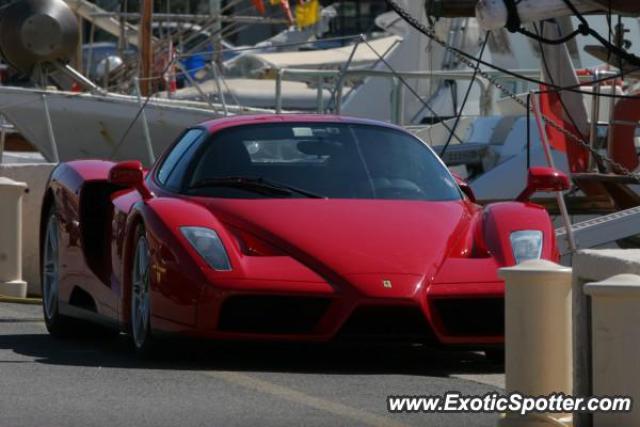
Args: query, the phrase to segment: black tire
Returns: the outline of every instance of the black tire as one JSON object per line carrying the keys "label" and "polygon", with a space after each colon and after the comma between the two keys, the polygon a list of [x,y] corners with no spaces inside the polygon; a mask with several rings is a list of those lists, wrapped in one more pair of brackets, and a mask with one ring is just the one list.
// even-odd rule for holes
{"label": "black tire", "polygon": [[[50,335],[59,338],[72,338],[78,336],[81,329],[76,320],[60,314],[59,311],[59,275],[58,271],[59,263],[58,253],[59,247],[59,238],[60,238],[55,205],[53,202],[47,211],[45,219],[45,224],[44,237],[42,241],[41,258],[41,291],[43,299],[43,315],[46,327]],[[55,242],[51,241],[55,238]]]}
{"label": "black tire", "polygon": [[[157,347],[157,341],[152,333],[150,321],[151,317],[150,284],[149,271],[148,273],[149,265],[146,266],[146,272],[137,271],[140,265],[138,262],[139,251],[146,251],[146,259],[150,261],[150,256],[145,227],[142,224],[138,225],[134,234],[131,268],[129,272],[129,277],[131,285],[130,315],[129,316],[130,323],[129,334],[134,348],[137,355],[143,358],[152,358],[155,354],[155,350]],[[141,291],[145,291],[148,297],[147,308],[148,311],[146,320],[138,324],[136,320],[138,305],[141,301],[136,301],[136,297],[139,296]],[[134,283],[141,277],[134,277],[142,272],[143,276],[142,279],[145,283]]]}
{"label": "black tire", "polygon": [[[43,315],[46,327],[50,335],[57,338],[73,339],[82,338],[113,338],[120,334],[119,330],[105,327],[85,321],[60,314],[59,309],[59,279],[58,272],[59,260],[57,250],[59,250],[60,238],[55,204],[51,204],[46,214],[45,231],[41,256],[41,291],[43,298]],[[55,227],[56,248],[55,260],[47,259],[47,251],[54,249],[50,246],[50,227]],[[56,280],[55,295],[51,295],[51,280]],[[46,261],[54,261],[56,269]]]}

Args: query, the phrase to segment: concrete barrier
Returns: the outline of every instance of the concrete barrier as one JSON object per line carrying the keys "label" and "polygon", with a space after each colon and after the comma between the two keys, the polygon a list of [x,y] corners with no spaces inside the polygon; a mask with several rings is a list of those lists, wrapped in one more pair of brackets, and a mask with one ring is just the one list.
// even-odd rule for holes
{"label": "concrete barrier", "polygon": [[[529,396],[539,396],[563,393],[568,395],[572,393],[571,296],[571,285],[572,269],[544,260],[531,260],[512,267],[500,269],[500,276],[505,279],[506,294],[505,299],[506,393],[519,393]],[[571,423],[571,414],[529,414],[524,416],[508,413],[499,423],[499,427],[546,426],[567,425]]]}
{"label": "concrete barrier", "polygon": [[[606,250],[588,250],[580,251],[573,257],[573,310],[574,328],[573,332],[574,350],[574,395],[586,397],[593,395],[594,390],[592,373],[593,361],[591,342],[591,307],[585,291],[585,284],[592,282],[601,282],[616,275],[625,274],[640,275],[640,250],[630,250],[608,249]],[[578,414],[574,417],[575,427],[594,427],[592,414]],[[636,365],[628,367],[637,370]]]}
{"label": "concrete barrier", "polygon": [[0,224],[5,224],[6,228],[0,234],[0,296],[23,298],[27,296],[27,285],[22,278],[22,199],[27,189],[26,183],[17,181],[4,177],[0,177],[0,199],[2,203],[0,207]]}
{"label": "concrete barrier", "polygon": [[[635,403],[640,400],[640,370],[636,366],[640,353],[640,333],[637,327],[640,317],[640,250],[582,250],[573,256],[573,269],[565,268],[543,261],[534,261],[501,270],[500,275],[505,279],[506,287],[505,313],[506,317],[506,374],[507,392],[519,392],[530,395],[540,395],[561,392],[578,397],[627,395],[633,397]],[[600,414],[577,413],[572,416],[574,427],[611,426],[640,426],[640,407],[626,414]],[[511,413],[500,420],[499,426],[524,426],[571,425],[571,418],[566,414],[543,414],[520,417]],[[573,369],[573,379],[568,377]]]}
{"label": "concrete barrier", "polygon": [[[637,364],[640,359],[640,300],[640,276],[627,274],[613,276],[605,281],[590,283],[585,286],[585,291],[591,298],[592,361],[593,391],[594,396],[629,396],[636,405],[640,400],[640,371]],[[621,426],[636,427],[640,426],[640,411],[636,408],[629,413],[597,413],[593,415],[593,425],[600,427],[616,427]]]}
{"label": "concrete barrier", "polygon": [[[39,226],[41,205],[47,180],[55,164],[47,163],[36,163],[32,164],[0,164],[0,176],[27,183],[29,192],[23,196],[22,219],[22,279],[28,283],[28,295],[40,295],[39,252]],[[13,225],[2,224],[2,227],[8,227]]]}

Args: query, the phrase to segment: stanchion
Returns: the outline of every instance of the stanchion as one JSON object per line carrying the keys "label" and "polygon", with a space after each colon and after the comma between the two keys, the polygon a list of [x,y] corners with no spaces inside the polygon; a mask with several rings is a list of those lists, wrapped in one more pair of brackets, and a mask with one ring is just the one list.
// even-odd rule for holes
{"label": "stanchion", "polygon": [[0,236],[0,296],[23,298],[27,295],[27,283],[22,280],[22,198],[27,188],[27,183],[14,181],[8,178],[0,177],[0,213],[0,223],[4,226]]}
{"label": "stanchion", "polygon": [[[506,286],[505,303],[505,345],[506,393],[518,393],[529,396],[540,396],[562,393],[569,395],[572,393],[571,287],[572,269],[544,260],[525,261],[517,266],[500,269],[500,276],[505,279]],[[570,425],[571,418],[570,414],[540,414],[522,415],[507,413],[499,422],[500,427],[521,427]]]}

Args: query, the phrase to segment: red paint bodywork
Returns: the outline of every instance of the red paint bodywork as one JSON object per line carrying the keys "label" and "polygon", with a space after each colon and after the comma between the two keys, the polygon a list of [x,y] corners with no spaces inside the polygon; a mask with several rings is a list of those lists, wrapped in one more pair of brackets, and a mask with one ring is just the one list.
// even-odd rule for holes
{"label": "red paint bodywork", "polygon": [[[216,199],[172,194],[155,184],[151,173],[146,182],[154,197],[144,200],[136,190],[115,187],[107,181],[113,163],[101,161],[78,161],[60,164],[50,177],[43,210],[55,202],[62,232],[60,299],[63,312],[73,304],[74,288],[88,293],[95,302],[93,315],[112,322],[124,330],[128,329],[133,231],[139,223],[145,225],[151,249],[152,329],[200,337],[232,339],[329,341],[337,337],[356,311],[364,307],[417,310],[425,323],[426,332],[436,343],[479,347],[503,343],[502,333],[463,333],[451,329],[457,318],[474,317],[473,324],[497,313],[483,313],[483,302],[503,301],[504,287],[496,269],[514,264],[509,238],[511,232],[528,228],[544,232],[543,257],[554,261],[558,258],[553,227],[545,209],[529,203],[500,203],[481,208],[467,198],[451,202],[321,199]],[[327,301],[327,307],[310,330],[300,333],[264,333],[220,330],[220,313],[229,298],[243,296],[317,297]],[[228,253],[233,271],[213,271],[179,232],[180,226],[200,226],[216,230]],[[313,115],[261,116],[238,116],[202,124],[211,134],[228,127],[263,122],[325,122],[332,121],[383,124],[359,119]],[[465,312],[442,312],[442,303],[464,302]],[[106,208],[92,210],[81,204],[96,204],[103,198]],[[477,307],[477,312],[468,313],[468,307]],[[384,281],[391,281],[392,287],[384,287]]]}

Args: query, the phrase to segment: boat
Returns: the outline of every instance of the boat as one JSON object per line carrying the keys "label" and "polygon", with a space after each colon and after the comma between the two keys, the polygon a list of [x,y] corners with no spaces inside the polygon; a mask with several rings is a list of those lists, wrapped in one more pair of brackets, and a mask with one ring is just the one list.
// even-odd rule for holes
{"label": "boat", "polygon": [[230,114],[255,114],[265,110],[185,101],[150,97],[143,109],[143,100],[135,95],[81,93],[39,89],[0,86],[0,113],[49,161],[54,162],[88,158],[120,160],[127,159],[139,159],[148,165],[187,127],[201,122]]}

